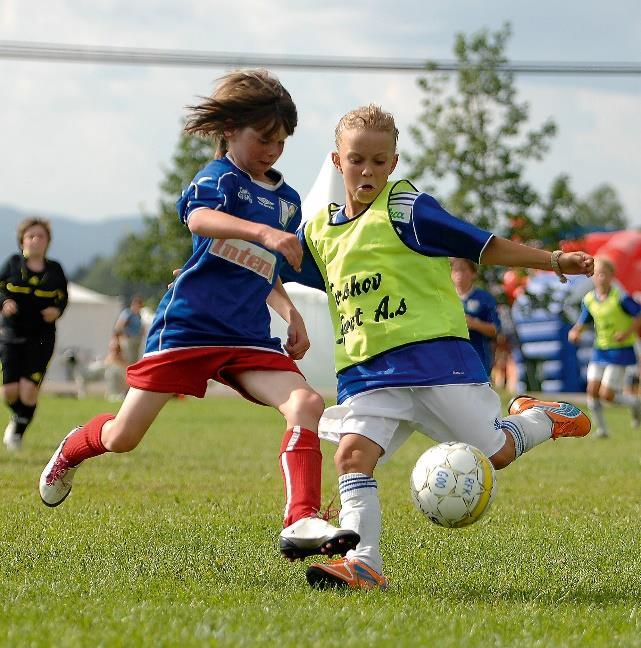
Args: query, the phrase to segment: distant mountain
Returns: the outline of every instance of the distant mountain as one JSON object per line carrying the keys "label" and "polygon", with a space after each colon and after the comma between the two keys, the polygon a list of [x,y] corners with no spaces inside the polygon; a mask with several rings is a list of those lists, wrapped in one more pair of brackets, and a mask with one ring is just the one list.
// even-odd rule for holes
{"label": "distant mountain", "polygon": [[71,275],[82,265],[86,264],[98,255],[108,256],[114,253],[120,240],[129,234],[141,232],[144,226],[143,216],[115,217],[97,221],[78,221],[66,216],[30,211],[24,211],[8,205],[0,205],[0,263],[12,253],[17,252],[16,229],[17,224],[26,217],[36,214],[50,220],[52,228],[52,242],[48,255],[62,264],[67,274]]}

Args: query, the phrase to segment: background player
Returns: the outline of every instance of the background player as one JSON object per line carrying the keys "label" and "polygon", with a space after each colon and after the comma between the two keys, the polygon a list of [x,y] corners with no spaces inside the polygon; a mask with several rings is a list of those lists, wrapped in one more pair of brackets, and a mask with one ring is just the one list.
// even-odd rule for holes
{"label": "background player", "polygon": [[[159,305],[149,332],[143,359],[128,368],[127,377],[130,388],[117,415],[100,414],[65,437],[41,475],[40,494],[46,506],[58,506],[69,493],[75,471],[83,460],[108,452],[129,452],[137,446],[161,409],[174,393],[204,396],[209,378],[231,386],[249,400],[278,408],[287,422],[287,431],[282,442],[280,458],[286,492],[285,527],[279,539],[282,553],[292,559],[315,553],[343,553],[359,539],[352,531],[337,529],[316,515],[320,506],[321,455],[316,427],[324,406],[323,400],[306,382],[293,361],[302,357],[309,345],[303,322],[277,278],[284,258],[295,268],[301,264],[302,248],[294,232],[300,219],[300,198],[273,166],[283,152],[285,139],[293,133],[298,117],[292,98],[278,80],[262,69],[233,72],[223,77],[211,97],[191,109],[186,131],[214,137],[218,144],[217,157],[197,174],[178,202],[179,217],[193,234],[193,253]],[[271,337],[267,301],[290,324],[284,353],[279,339]]]}
{"label": "background player", "polygon": [[463,305],[469,334],[470,342],[479,355],[489,377],[491,376],[494,354],[494,342],[500,329],[500,324],[496,299],[487,291],[482,289],[475,285],[478,275],[477,265],[470,259],[450,258],[451,275],[456,291]]}
{"label": "background player", "polygon": [[641,305],[613,285],[615,267],[612,261],[604,257],[596,257],[593,279],[594,289],[583,297],[581,312],[577,321],[568,333],[568,338],[573,344],[578,342],[585,327],[591,323],[595,324],[595,336],[593,354],[587,369],[587,399],[588,407],[593,418],[597,423],[597,436],[606,438],[609,434],[603,410],[602,402],[622,404],[630,408],[633,426],[638,426],[641,418],[641,402],[636,394],[622,392],[626,369],[636,365],[637,360],[634,346],[641,323]]}
{"label": "background player", "polygon": [[0,360],[2,365],[4,401],[13,413],[4,433],[3,441],[7,449],[12,451],[20,449],[25,431],[34,417],[40,388],[55,346],[56,322],[65,310],[68,301],[67,280],[60,264],[46,257],[51,238],[51,227],[47,220],[39,218],[27,218],[19,224],[17,230],[20,253],[10,256],[0,270],[0,300],[2,317],[0,321]]}

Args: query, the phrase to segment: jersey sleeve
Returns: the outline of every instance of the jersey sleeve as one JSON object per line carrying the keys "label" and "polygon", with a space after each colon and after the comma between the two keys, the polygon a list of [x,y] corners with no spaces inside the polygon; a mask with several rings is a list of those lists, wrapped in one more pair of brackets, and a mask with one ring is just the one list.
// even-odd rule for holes
{"label": "jersey sleeve", "polygon": [[303,249],[303,260],[301,266],[301,271],[297,272],[285,261],[282,265],[280,273],[280,277],[283,283],[294,282],[313,288],[319,289],[325,292],[325,283],[322,275],[308,246],[304,233],[304,228],[305,224],[303,222],[298,228],[296,233]]}
{"label": "jersey sleeve", "polygon": [[491,238],[493,234],[455,217],[450,214],[430,195],[421,192],[416,198],[413,205],[411,221],[413,228],[404,228],[402,236],[405,243],[409,244],[409,240],[414,239],[414,245],[409,245],[419,252],[428,256],[451,256],[469,259],[478,263],[483,250]]}
{"label": "jersey sleeve", "polygon": [[12,257],[9,257],[2,265],[0,268],[0,306],[5,300],[10,298],[10,295],[6,288],[8,280],[11,274],[11,261]]}
{"label": "jersey sleeve", "polygon": [[630,316],[635,317],[641,313],[641,305],[631,297],[627,295],[621,298],[620,304],[623,310]]}
{"label": "jersey sleeve", "polygon": [[581,311],[578,318],[576,324],[579,325],[585,325],[593,322],[593,318],[587,307],[584,300],[582,300],[581,307]]}
{"label": "jersey sleeve", "polygon": [[238,183],[236,174],[229,172],[219,176],[211,175],[207,173],[196,176],[188,188],[184,190],[180,198],[177,202],[177,208],[179,219],[183,224],[187,224],[190,214],[199,209],[205,208],[215,210],[221,210],[234,215],[238,190]]}
{"label": "jersey sleeve", "polygon": [[68,304],[68,282],[62,266],[57,262],[51,262],[54,269],[55,267],[57,294],[55,301],[55,306],[59,309],[61,314],[64,312]]}

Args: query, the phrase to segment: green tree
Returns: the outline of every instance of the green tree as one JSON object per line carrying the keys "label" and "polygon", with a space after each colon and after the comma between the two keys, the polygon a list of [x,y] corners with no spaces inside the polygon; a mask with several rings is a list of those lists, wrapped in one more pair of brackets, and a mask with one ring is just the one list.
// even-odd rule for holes
{"label": "green tree", "polygon": [[522,132],[528,118],[528,105],[517,101],[513,73],[504,69],[507,60],[504,51],[511,32],[510,24],[506,24],[494,34],[484,30],[467,37],[461,33],[456,36],[454,53],[459,66],[455,86],[456,92],[447,94],[449,75],[432,73],[419,79],[419,86],[425,93],[422,103],[423,111],[416,126],[411,127],[411,135],[418,149],[416,155],[404,154],[403,159],[410,164],[410,178],[417,181],[427,175],[436,179],[452,179],[454,188],[445,202],[453,213],[486,229],[494,230],[505,225],[505,219],[512,215],[527,215],[537,201],[538,195],[523,178],[526,161],[541,159],[548,149],[550,140],[557,132],[553,120],[547,120],[539,129]]}
{"label": "green tree", "polygon": [[553,181],[546,195],[541,198],[535,224],[537,236],[546,246],[554,246],[561,240],[568,238],[577,238],[590,231],[626,229],[628,222],[627,217],[615,191],[610,185],[602,184],[582,198],[578,197],[571,188],[569,176],[563,173]]}
{"label": "green tree", "polygon": [[80,285],[103,294],[122,297],[124,303],[128,303],[134,294],[139,294],[145,299],[151,297],[154,291],[144,282],[135,282],[116,274],[116,260],[114,256],[105,257],[97,256],[86,265],[80,267],[70,279]]}
{"label": "green tree", "polygon": [[602,184],[593,190],[583,199],[578,202],[576,210],[576,222],[586,230],[609,229],[625,229],[628,225],[628,219],[621,203],[614,188],[607,184]]}
{"label": "green tree", "polygon": [[171,280],[173,270],[182,266],[191,254],[191,236],[187,228],[180,223],[177,216],[175,204],[183,189],[187,186],[199,169],[215,156],[212,142],[188,135],[182,132],[172,159],[173,166],[166,171],[160,186],[161,192],[157,215],[145,215],[145,228],[141,234],[132,234],[124,239],[114,259],[115,274],[131,281],[142,282],[150,286],[152,298],[157,302],[166,290],[167,285]]}
{"label": "green tree", "polygon": [[568,174],[563,174],[554,179],[545,196],[541,197],[539,204],[539,212],[535,228],[537,233],[536,237],[542,241],[544,245],[555,246],[559,240],[566,237],[567,233],[575,231],[577,226],[576,219],[577,198],[570,185],[570,180]]}

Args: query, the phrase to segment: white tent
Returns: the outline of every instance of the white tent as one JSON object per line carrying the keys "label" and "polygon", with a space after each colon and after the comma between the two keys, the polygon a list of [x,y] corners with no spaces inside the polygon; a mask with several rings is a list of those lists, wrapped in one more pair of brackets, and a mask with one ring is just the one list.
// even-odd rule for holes
{"label": "white tent", "polygon": [[[296,362],[309,383],[320,393],[335,394],[336,382],[333,353],[334,347],[334,337],[327,305],[327,297],[324,292],[293,283],[287,283],[285,287],[289,296],[302,316],[310,340],[311,346],[304,358]],[[279,337],[285,343],[287,336],[287,327],[284,321],[272,310],[272,335]]]}
{"label": "white tent", "polygon": [[73,350],[81,363],[85,364],[97,359],[101,359],[106,355],[108,344],[115,321],[123,307],[119,299],[93,291],[70,282],[68,286],[69,302],[67,308],[57,324],[57,334],[56,347],[47,374],[47,379],[54,381],[66,380],[65,364],[65,350]]}
{"label": "white tent", "polygon": [[[327,304],[327,297],[324,292],[293,283],[287,283],[285,289],[301,314],[305,323],[311,346],[305,357],[297,363],[311,385],[321,393],[336,394],[336,380],[333,355],[334,349],[334,336]],[[302,203],[303,221],[314,215],[322,208],[332,202],[344,203],[344,188],[341,176],[332,163],[330,154],[328,154],[309,193]],[[286,341],[286,325],[278,315],[272,312],[272,334]]]}
{"label": "white tent", "polygon": [[318,175],[311,189],[306,197],[302,202],[302,219],[306,220],[314,215],[325,206],[333,202],[340,204],[345,203],[345,192],[341,174],[338,171],[333,164],[331,158],[331,153],[328,153],[322,165]]}

